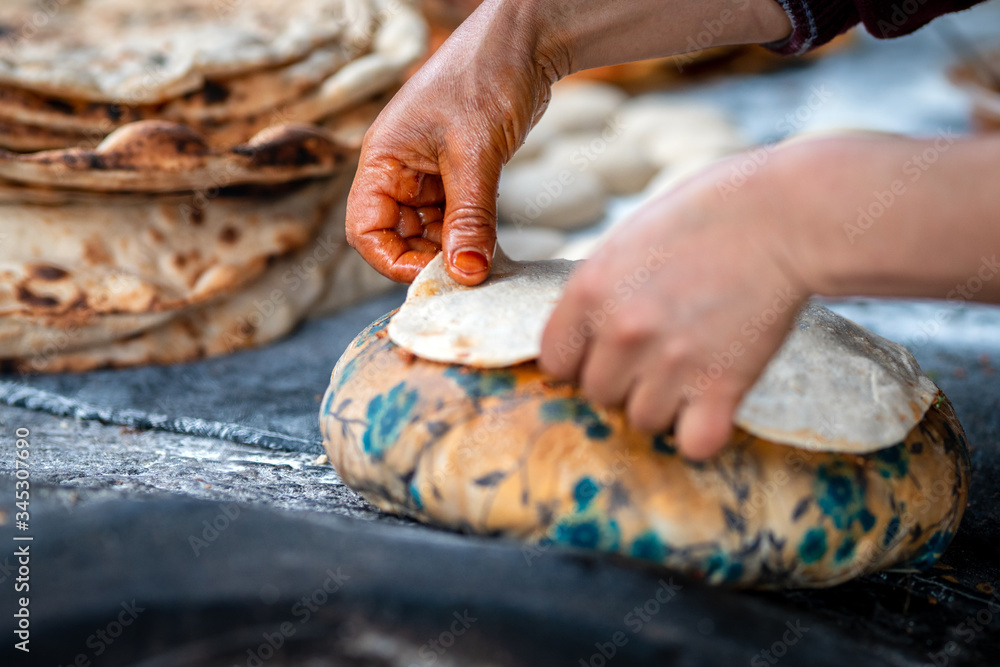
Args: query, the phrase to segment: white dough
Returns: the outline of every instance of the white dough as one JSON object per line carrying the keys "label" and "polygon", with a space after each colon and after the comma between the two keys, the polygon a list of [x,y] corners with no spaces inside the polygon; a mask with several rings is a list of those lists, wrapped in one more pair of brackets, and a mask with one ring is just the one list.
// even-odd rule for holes
{"label": "white dough", "polygon": [[649,161],[661,168],[668,167],[680,162],[702,157],[716,157],[741,150],[745,145],[736,129],[719,110],[709,106],[674,102],[660,96],[648,96],[635,99],[624,105],[612,121],[612,125],[616,126],[625,140],[643,153]]}
{"label": "white dough", "polygon": [[593,82],[572,82],[560,82],[553,87],[551,100],[542,117],[529,133],[525,142],[512,158],[508,164],[521,163],[538,158],[549,143],[568,133],[602,130],[611,117],[627,98],[626,94],[615,85]]}
{"label": "white dough", "polygon": [[553,165],[569,166],[578,170],[591,170],[599,177],[608,193],[616,195],[628,195],[640,191],[657,171],[657,167],[647,159],[644,153],[618,135],[606,131],[567,135],[552,142],[540,158]]}
{"label": "white dough", "polygon": [[567,234],[563,232],[546,228],[522,226],[500,225],[497,229],[497,244],[504,249],[508,256],[515,260],[522,261],[532,261],[552,258],[566,244]]}
{"label": "white dough", "polygon": [[593,171],[580,171],[571,167],[560,167],[543,160],[520,165],[507,166],[502,175],[499,188],[498,213],[501,220],[519,228],[535,226],[563,229],[574,229],[587,226],[600,220],[604,213],[607,199],[603,184]]}

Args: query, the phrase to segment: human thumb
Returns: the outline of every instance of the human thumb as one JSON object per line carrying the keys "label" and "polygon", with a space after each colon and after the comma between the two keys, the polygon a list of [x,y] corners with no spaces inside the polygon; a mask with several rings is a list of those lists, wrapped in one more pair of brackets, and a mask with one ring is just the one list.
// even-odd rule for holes
{"label": "human thumb", "polygon": [[442,233],[442,245],[449,274],[457,281],[465,285],[476,285],[486,279],[489,274],[496,241],[497,194],[502,160],[498,157],[487,156],[486,152],[471,151],[467,154],[475,157],[461,159],[448,170],[443,170],[442,177],[445,193],[445,208]]}

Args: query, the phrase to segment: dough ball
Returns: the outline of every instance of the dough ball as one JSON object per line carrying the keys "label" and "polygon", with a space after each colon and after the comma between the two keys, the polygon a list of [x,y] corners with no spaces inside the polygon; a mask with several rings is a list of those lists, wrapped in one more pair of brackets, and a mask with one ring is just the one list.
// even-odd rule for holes
{"label": "dough ball", "polygon": [[579,133],[565,136],[552,142],[540,158],[554,165],[566,166],[581,170],[591,170],[598,176],[609,193],[615,195],[629,195],[640,191],[657,171],[657,167],[649,161],[644,153],[618,135],[610,127],[601,132]]}
{"label": "dough ball", "polygon": [[518,228],[537,226],[568,230],[585,227],[595,223],[603,217],[607,200],[603,184],[594,172],[551,164],[547,159],[520,165],[508,165],[502,173],[499,189],[498,213],[501,220]]}
{"label": "dough ball", "polygon": [[543,116],[529,133],[525,142],[510,160],[511,165],[538,158],[549,143],[566,134],[579,132],[600,131],[615,112],[627,100],[627,95],[619,88],[613,85],[595,82],[575,82],[567,81],[556,84],[553,88],[551,100]]}
{"label": "dough ball", "polygon": [[522,261],[530,261],[548,259],[552,257],[566,244],[567,234],[563,232],[551,229],[525,226],[517,227],[510,225],[499,225],[497,231],[497,243],[511,259]]}
{"label": "dough ball", "polygon": [[660,168],[666,168],[693,159],[705,157],[716,157],[741,150],[745,145],[736,129],[717,108],[705,105],[675,102],[659,96],[646,96],[635,99],[624,105],[611,122],[611,127],[617,127],[623,138],[641,151],[651,163]]}

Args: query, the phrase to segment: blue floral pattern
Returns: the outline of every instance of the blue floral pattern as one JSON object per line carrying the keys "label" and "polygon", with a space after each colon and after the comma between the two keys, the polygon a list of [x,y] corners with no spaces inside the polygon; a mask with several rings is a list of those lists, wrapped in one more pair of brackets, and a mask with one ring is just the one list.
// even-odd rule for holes
{"label": "blue floral pattern", "polygon": [[910,453],[906,443],[898,443],[897,445],[883,449],[873,453],[872,457],[876,467],[882,476],[889,479],[899,479],[905,477],[907,473],[910,459]]}
{"label": "blue floral pattern", "polygon": [[368,425],[362,438],[364,451],[374,457],[379,458],[396,443],[403,428],[409,419],[417,400],[417,391],[406,389],[405,383],[399,383],[384,396],[377,396],[368,404],[367,415]]}
{"label": "blue floral pattern", "polygon": [[605,551],[617,551],[620,540],[620,533],[617,523],[602,512],[595,500],[601,492],[600,486],[591,478],[585,477],[577,482],[573,490],[573,498],[576,506],[575,511],[562,517],[551,529],[549,536],[553,542],[580,548],[595,549]]}
{"label": "blue floral pattern", "polygon": [[[823,586],[888,567],[919,569],[931,566],[948,545],[960,521],[968,493],[969,463],[964,434],[943,394],[903,442],[865,456],[810,452],[768,442],[737,429],[727,450],[709,461],[693,462],[678,454],[672,431],[647,436],[630,430],[620,412],[594,407],[570,384],[553,381],[530,363],[507,369],[478,369],[420,361],[399,353],[384,332],[389,318],[382,318],[364,331],[342,357],[321,408],[321,423],[330,459],[346,482],[381,508],[466,532],[512,536],[536,542],[618,554],[684,571],[709,583],[756,587]],[[936,501],[914,512],[912,500],[925,497],[932,488]]]}
{"label": "blue floral pattern", "polygon": [[456,381],[464,390],[467,396],[474,399],[479,399],[490,396],[500,396],[513,390],[516,384],[516,379],[513,373],[502,370],[486,372],[470,368],[465,368],[457,366],[450,366],[444,371],[444,375]]}
{"label": "blue floral pattern", "polygon": [[865,531],[871,530],[875,522],[875,518],[868,509],[866,502],[866,491],[864,480],[857,477],[854,472],[846,463],[839,461],[831,464],[818,466],[816,478],[815,491],[818,505],[838,529],[848,529],[857,521]]}
{"label": "blue floral pattern", "polygon": [[541,404],[540,413],[543,420],[549,422],[572,421],[584,427],[586,436],[593,439],[603,439],[608,437],[612,431],[591,406],[581,398],[576,397],[549,400]]}

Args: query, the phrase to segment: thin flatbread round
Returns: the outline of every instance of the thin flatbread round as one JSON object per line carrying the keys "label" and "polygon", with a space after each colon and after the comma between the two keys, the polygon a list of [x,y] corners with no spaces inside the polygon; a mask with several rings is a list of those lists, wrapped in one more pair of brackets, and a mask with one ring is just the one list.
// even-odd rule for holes
{"label": "thin flatbread round", "polygon": [[[292,285],[282,282],[283,277],[292,274],[302,256],[280,261],[243,290],[205,304],[174,313],[163,323],[142,329],[127,336],[117,336],[88,345],[54,351],[44,345],[4,361],[5,368],[22,373],[48,373],[81,372],[104,368],[175,364],[225,354],[271,342],[291,331],[322,292],[323,272],[303,272],[303,277]],[[74,342],[82,339],[70,338]]]}
{"label": "thin flatbread round", "polygon": [[[398,4],[391,9],[381,8],[380,23],[364,41],[352,39],[321,46],[298,62],[229,79],[210,80],[201,88],[179,98],[155,105],[126,105],[52,96],[13,86],[0,86],[0,123],[28,125],[37,137],[31,145],[39,145],[43,129],[51,132],[44,148],[75,146],[74,137],[103,137],[125,124],[145,120],[164,120],[190,125],[206,135],[214,145],[221,145],[228,137],[235,144],[275,122],[314,122],[347,109],[399,82],[406,70],[422,56],[427,46],[427,28],[418,12],[403,4]],[[60,136],[65,143],[55,143]]]}
{"label": "thin flatbread round", "polygon": [[59,130],[42,127],[21,124],[0,119],[0,148],[24,153],[86,146],[94,147],[107,135],[103,133],[91,134],[68,130]]}
{"label": "thin flatbread round", "polygon": [[508,258],[498,247],[495,253],[490,277],[476,288],[462,285],[447,275],[443,253],[439,253],[420,273],[408,289],[406,301],[389,325],[389,334],[393,341],[421,358],[448,363],[460,363],[485,368],[510,366],[539,357],[543,327],[561,295],[575,263],[564,260],[551,260],[535,262],[517,262]]}
{"label": "thin flatbread round", "polygon": [[[819,305],[810,303],[800,312],[784,344],[743,399],[736,413],[735,423],[755,435],[776,442],[822,451],[866,453],[899,443],[921,419],[939,392],[906,348],[874,334]],[[538,357],[542,332],[571,272],[571,261],[512,262],[498,250],[491,278],[476,287],[465,287],[449,277],[440,254],[411,283],[406,301],[389,325],[388,333],[394,343],[423,359],[483,368],[506,368]]]}
{"label": "thin flatbread round", "polygon": [[48,151],[24,155],[0,150],[0,178],[15,182],[63,188],[111,192],[138,191],[155,193],[200,190],[250,184],[273,184],[329,175],[343,168],[354,150],[340,144],[323,129],[309,125],[287,124],[265,129],[246,143],[228,150],[210,147],[203,137],[187,126],[161,121],[143,121],[120,128],[93,149],[77,148]]}
{"label": "thin flatbread round", "polygon": [[305,246],[314,238],[336,194],[327,178],[274,197],[218,197],[206,200],[199,195],[143,200],[65,203],[55,206],[35,204],[8,204],[0,207],[5,222],[0,232],[0,356],[13,357],[37,348],[20,333],[42,325],[58,329],[84,326],[101,315],[154,313],[175,310],[234,292],[266,271],[274,261]]}
{"label": "thin flatbread round", "polygon": [[358,55],[349,45],[336,44],[321,47],[299,62],[234,78],[207,81],[204,87],[179,98],[155,105],[128,105],[46,95],[19,87],[0,84],[0,118],[7,122],[78,133],[99,132],[106,134],[123,125],[142,120],[158,119],[194,125],[207,121],[217,122],[267,112],[302,96]]}
{"label": "thin flatbread round", "polygon": [[[26,153],[70,148],[95,149],[106,138],[103,133],[82,133],[66,132],[25,125],[10,124],[0,121],[0,148]],[[395,91],[395,86],[370,100],[321,120],[320,126],[329,132],[332,138],[339,144],[355,151],[360,148],[365,133]],[[268,117],[242,119],[229,123],[201,129],[200,133],[209,148],[227,150],[247,141],[260,132],[274,124],[275,117]]]}
{"label": "thin flatbread round", "polygon": [[[307,246],[273,264],[258,277],[235,293],[162,315],[158,322],[151,319],[124,321],[117,315],[97,317],[93,326],[98,330],[42,330],[34,340],[35,346],[21,355],[10,355],[0,344],[0,359],[6,368],[23,373],[83,372],[99,368],[117,368],[141,365],[182,363],[266,344],[288,334],[305,317],[322,315],[371,297],[392,287],[394,283],[381,277],[347,244],[344,233],[345,198],[352,179],[344,175],[327,184],[327,190],[335,192],[337,200],[319,231]],[[130,324],[136,327],[130,332],[125,327]]]}
{"label": "thin flatbread round", "polygon": [[762,438],[818,451],[837,451],[863,454],[901,442],[924,415],[940,392],[906,348],[866,329],[816,303],[809,303],[800,312],[785,342],[738,407],[734,420],[737,425]]}
{"label": "thin flatbread round", "polygon": [[[20,153],[27,153],[74,148],[94,151],[104,140],[110,131],[81,132],[10,123],[0,120],[0,148]],[[248,141],[261,132],[277,124],[286,125],[292,122],[291,116],[296,116],[296,122],[312,122],[316,119],[296,113],[293,108],[289,113],[275,114],[271,113],[218,123],[208,123],[194,128],[209,149],[225,151]],[[397,87],[392,87],[369,100],[326,117],[320,122],[320,126],[329,131],[334,140],[353,149],[359,148],[364,135],[371,123],[394,93]]]}
{"label": "thin flatbread round", "polygon": [[234,2],[215,0],[175,0],[168,2],[125,0],[68,0],[64,2],[41,4],[22,1],[5,4],[0,13],[5,36],[0,59],[0,82],[50,94],[99,101],[133,104],[156,104],[202,88],[207,77],[233,76],[267,67],[281,65],[305,58],[312,50],[351,35],[350,39],[362,39],[375,28],[374,4],[365,0],[242,0]]}
{"label": "thin flatbread round", "polygon": [[[0,146],[19,152],[27,152],[74,147],[93,148],[118,128],[143,120],[164,120],[191,126],[211,148],[227,148],[246,141],[262,130],[278,124],[315,123],[349,113],[400,84],[404,74],[425,52],[428,40],[427,27],[419,13],[401,2],[380,7],[380,23],[371,39],[371,51],[359,56],[354,41],[320,48],[304,61],[283,68],[257,73],[230,81],[213,81],[184,97],[161,105],[131,106],[49,97],[35,92],[0,86]],[[333,68],[336,61],[342,61],[333,73],[314,82],[321,68]]]}

